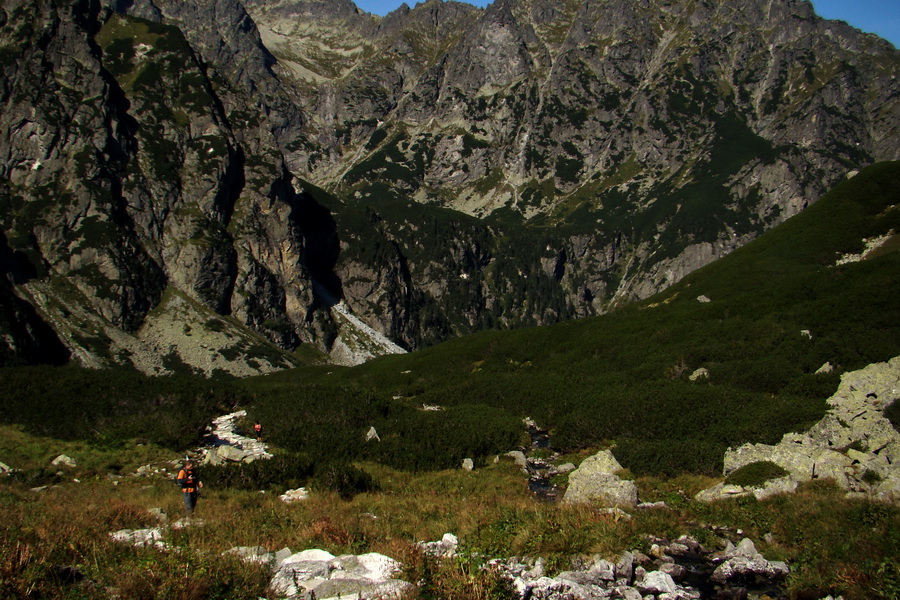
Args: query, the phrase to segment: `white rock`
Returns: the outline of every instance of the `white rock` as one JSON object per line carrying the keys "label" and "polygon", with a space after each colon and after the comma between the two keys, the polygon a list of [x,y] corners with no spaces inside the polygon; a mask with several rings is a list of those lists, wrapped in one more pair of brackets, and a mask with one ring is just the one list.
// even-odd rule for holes
{"label": "white rock", "polygon": [[526,457],[524,453],[520,451],[511,451],[506,453],[506,455],[514,460],[515,464],[527,470],[528,466],[528,462]]}
{"label": "white rock", "polygon": [[61,454],[51,461],[51,465],[56,467],[63,466],[70,468],[73,468],[77,466],[77,464],[75,460],[63,454]]}
{"label": "white rock", "polygon": [[313,588],[316,599],[327,600],[362,600],[376,597],[380,600],[399,600],[411,592],[414,586],[406,582],[398,580],[391,580],[380,582],[369,582],[358,580],[345,580],[335,579],[323,583]]}
{"label": "white rock", "polygon": [[274,563],[274,554],[268,551],[263,547],[255,546],[253,547],[234,547],[222,554],[225,555],[236,555],[244,562],[255,564],[261,564],[268,565]]}
{"label": "white rock", "polygon": [[624,600],[643,600],[642,594],[636,589],[632,587],[626,586],[615,587],[614,589],[617,594]]}
{"label": "white rock", "polygon": [[553,474],[563,474],[570,473],[576,469],[576,467],[573,463],[569,462],[570,463],[564,463],[555,467],[551,470]]}
{"label": "white rock", "polygon": [[753,559],[758,558],[761,556],[752,540],[748,538],[743,538],[739,543],[733,553],[736,556],[742,556]]}
{"label": "white rock", "polygon": [[244,451],[234,446],[228,444],[219,446],[216,452],[218,458],[224,461],[237,462],[241,462],[249,455]]}
{"label": "white rock", "polygon": [[305,488],[301,487],[293,490],[288,490],[279,497],[284,502],[289,503],[297,501],[301,501],[309,499],[309,493]]}
{"label": "white rock", "polygon": [[419,542],[418,546],[422,548],[425,553],[434,556],[448,558],[455,556],[459,545],[458,537],[450,533],[445,533],[441,540],[436,542]]}
{"label": "white rock", "polygon": [[765,482],[762,487],[753,488],[752,493],[757,500],[762,500],[780,494],[792,493],[796,491],[799,485],[798,481],[789,477],[783,477]]}
{"label": "white rock", "polygon": [[137,529],[139,530],[126,529],[120,530],[109,534],[112,539],[117,542],[139,547],[154,547],[165,551],[169,546],[166,542],[162,541],[163,536],[161,528],[150,528],[148,529]]}
{"label": "white rock", "polygon": [[708,369],[702,367],[697,369],[689,376],[689,380],[693,382],[703,379],[709,380],[710,376]]}
{"label": "white rock", "polygon": [[337,557],[329,563],[332,570],[329,579],[364,579],[374,581],[381,581],[390,579],[402,569],[400,563],[392,558],[376,553],[369,553],[361,555],[348,555]]}
{"label": "white rock", "polygon": [[187,528],[192,527],[201,527],[205,525],[205,521],[203,519],[191,517],[180,519],[171,524],[171,528],[178,530]]}
{"label": "white rock", "polygon": [[337,558],[329,552],[319,549],[309,549],[294,554],[282,561],[284,563],[311,561],[329,562]]}
{"label": "white rock", "polygon": [[621,466],[609,450],[604,450],[584,460],[578,468],[569,475],[569,484],[563,500],[568,503],[582,503],[596,501],[608,506],[632,508],[638,504],[637,489],[634,482],[620,479],[615,473],[621,470]]}

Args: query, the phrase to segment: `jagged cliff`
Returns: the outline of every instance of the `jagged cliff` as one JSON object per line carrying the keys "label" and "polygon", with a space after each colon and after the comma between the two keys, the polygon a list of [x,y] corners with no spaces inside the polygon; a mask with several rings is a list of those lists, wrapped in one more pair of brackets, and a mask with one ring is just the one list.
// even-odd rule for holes
{"label": "jagged cliff", "polygon": [[164,372],[184,367],[242,374],[287,366],[294,348],[340,349],[345,318],[332,309],[335,303],[410,350],[480,328],[540,324],[603,312],[616,302],[648,296],[796,213],[852,170],[872,162],[899,158],[898,51],[882,39],[815,16],[809,3],[790,0],[497,0],[485,10],[434,0],[378,18],[361,12],[348,0],[210,0],[188,3],[171,0],[5,0],[0,6],[0,300],[3,363],[76,360],[89,365],[131,363],[148,372]]}

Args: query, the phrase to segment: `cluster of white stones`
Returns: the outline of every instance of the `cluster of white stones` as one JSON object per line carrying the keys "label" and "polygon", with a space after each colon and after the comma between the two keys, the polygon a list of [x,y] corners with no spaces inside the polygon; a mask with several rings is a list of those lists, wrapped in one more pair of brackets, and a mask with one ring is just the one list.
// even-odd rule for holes
{"label": "cluster of white stones", "polygon": [[213,447],[205,449],[205,462],[211,464],[221,464],[226,461],[235,462],[250,462],[260,459],[268,459],[273,456],[267,452],[267,445],[262,441],[242,435],[237,431],[237,422],[246,416],[246,411],[242,410],[214,419],[210,437]]}

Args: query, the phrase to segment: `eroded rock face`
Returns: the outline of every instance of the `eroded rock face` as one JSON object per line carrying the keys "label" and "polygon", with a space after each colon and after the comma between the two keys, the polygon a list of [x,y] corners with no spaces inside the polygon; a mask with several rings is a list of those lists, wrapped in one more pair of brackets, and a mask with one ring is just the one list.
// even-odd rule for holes
{"label": "eroded rock face", "polygon": [[721,484],[698,494],[698,499],[710,499],[752,493],[760,499],[772,494],[793,491],[799,482],[823,478],[831,479],[848,491],[865,492],[884,500],[896,502],[900,499],[896,464],[900,457],[900,435],[883,414],[885,409],[900,398],[900,356],[884,363],[879,363],[842,375],[838,391],[827,401],[830,407],[825,417],[803,434],[786,434],[777,445],[748,444],[726,451],[724,462],[725,476],[750,463],[769,461],[788,471],[789,477],[769,481],[757,488],[746,490],[740,487]]}

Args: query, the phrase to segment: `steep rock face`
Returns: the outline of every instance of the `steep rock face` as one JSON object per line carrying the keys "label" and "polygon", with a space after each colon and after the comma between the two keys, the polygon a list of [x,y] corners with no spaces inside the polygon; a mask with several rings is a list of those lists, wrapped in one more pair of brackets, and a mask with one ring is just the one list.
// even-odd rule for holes
{"label": "steep rock face", "polygon": [[[151,0],[7,0],[0,11],[0,230],[5,238],[3,283],[5,363],[71,355],[88,365],[128,362],[162,373],[179,360],[208,373],[225,364],[267,355],[265,370],[287,360],[264,339],[289,351],[304,343],[329,352],[348,319],[333,312],[338,304],[408,350],[483,328],[542,324],[604,312],[617,303],[648,296],[805,208],[848,171],[877,160],[899,159],[898,52],[882,40],[815,16],[809,3],[790,0],[645,0],[497,0],[486,9],[435,0],[400,9],[382,19],[365,14],[348,0],[213,0],[197,3]],[[175,306],[210,335],[179,334],[162,310]]]}
{"label": "steep rock face", "polygon": [[[564,287],[570,316],[604,311],[615,301],[646,297],[803,209],[854,166],[898,157],[897,134],[897,53],[889,44],[836,22],[823,21],[803,2],[666,2],[497,0],[437,54],[419,53],[421,71],[402,69],[396,54],[378,52],[379,74],[404,72],[403,84],[382,89],[377,106],[348,91],[371,80],[374,60],[363,55],[340,77],[321,82],[330,88],[327,107],[335,123],[358,108],[378,121],[354,121],[353,132],[325,155],[314,152],[309,175],[326,182],[337,195],[378,209],[386,196],[407,197],[491,219],[512,217],[535,225],[574,224],[582,246],[586,234],[594,251],[581,263],[569,249],[575,238],[559,244],[554,254],[567,256],[568,270],[588,273],[616,239],[616,262],[590,278],[591,285]],[[403,31],[427,15],[445,14],[452,3],[430,2],[388,16],[391,31]],[[373,48],[384,41],[378,28],[369,38]],[[427,273],[411,271],[411,281],[428,281]],[[416,252],[400,246],[401,255]]]}
{"label": "steep rock face", "polygon": [[[84,315],[94,329],[89,354],[107,356],[89,363],[100,365],[125,360],[122,344],[106,331],[107,325],[136,335],[168,286],[186,293],[212,314],[229,314],[287,348],[317,338],[315,323],[329,317],[313,315],[314,300],[301,221],[304,203],[294,190],[276,146],[271,124],[247,119],[246,94],[260,74],[220,58],[223,71],[213,71],[176,26],[105,13],[99,3],[83,2],[66,11],[52,2],[25,2],[5,8],[19,14],[34,10],[41,16],[31,26],[25,18],[9,20],[5,26],[21,46],[6,46],[3,78],[5,107],[0,123],[4,138],[2,225],[12,251],[29,258],[34,277],[58,282],[59,292],[43,310],[53,312],[53,304],[79,304],[100,320]],[[222,28],[244,29],[250,21],[236,2],[215,4]],[[265,52],[257,45],[257,60],[265,65]],[[69,335],[67,346],[85,344]]]}

